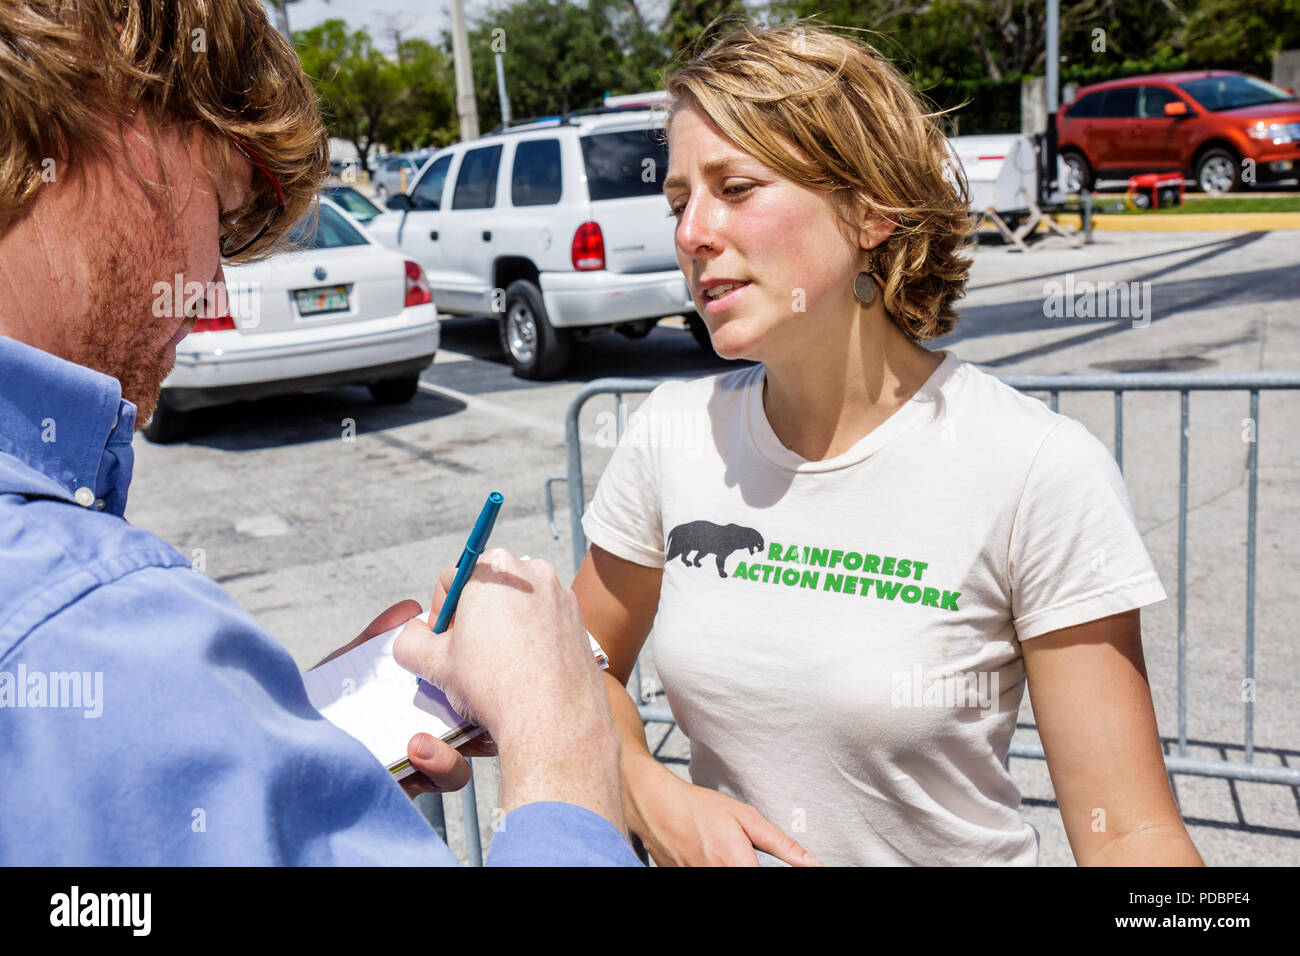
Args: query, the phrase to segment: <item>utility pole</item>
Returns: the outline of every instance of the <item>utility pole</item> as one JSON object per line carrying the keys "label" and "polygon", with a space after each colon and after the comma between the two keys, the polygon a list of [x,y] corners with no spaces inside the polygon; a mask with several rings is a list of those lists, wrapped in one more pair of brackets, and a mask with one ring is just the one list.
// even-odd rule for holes
{"label": "utility pole", "polygon": [[457,98],[457,109],[460,122],[461,140],[465,142],[479,137],[479,128],[463,0],[449,0],[452,25],[453,53]]}
{"label": "utility pole", "polygon": [[290,28],[287,7],[287,3],[292,0],[279,0],[279,2],[273,2],[272,5],[276,14],[276,22],[277,28],[288,41],[292,44],[292,36]]}
{"label": "utility pole", "polygon": [[1055,189],[1058,176],[1057,160],[1058,152],[1058,140],[1056,120],[1059,104],[1059,0],[1047,0],[1046,21],[1046,70],[1045,85],[1047,124],[1045,140],[1044,174],[1040,179],[1042,187],[1040,199]]}

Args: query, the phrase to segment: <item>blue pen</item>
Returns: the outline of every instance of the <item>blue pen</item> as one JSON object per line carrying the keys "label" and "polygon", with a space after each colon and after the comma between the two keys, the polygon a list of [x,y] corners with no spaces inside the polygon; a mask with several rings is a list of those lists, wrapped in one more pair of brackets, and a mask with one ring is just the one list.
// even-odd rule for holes
{"label": "blue pen", "polygon": [[491,492],[468,539],[462,555],[457,564],[457,572],[432,629],[433,633],[442,633],[447,629],[454,614],[462,591],[473,572],[479,557],[486,548],[487,542],[504,499],[500,492]]}

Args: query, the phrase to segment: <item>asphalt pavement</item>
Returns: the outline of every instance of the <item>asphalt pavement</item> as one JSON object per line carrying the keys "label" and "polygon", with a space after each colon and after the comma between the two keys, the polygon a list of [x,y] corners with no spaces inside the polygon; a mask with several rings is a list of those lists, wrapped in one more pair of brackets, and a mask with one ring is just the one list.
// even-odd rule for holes
{"label": "asphalt pavement", "polygon": [[[397,408],[373,405],[364,389],[352,387],[197,412],[194,434],[176,445],[155,446],[136,436],[136,470],[126,517],[193,556],[200,548],[207,572],[307,666],[353,637],[381,610],[406,597],[428,604],[435,575],[456,558],[488,490],[500,490],[506,499],[492,542],[554,563],[565,578],[573,571],[566,489],[556,486],[557,540],[547,530],[543,482],[565,473],[564,413],[579,387],[604,376],[697,377],[729,366],[699,349],[679,321],[665,320],[643,341],[607,334],[578,345],[566,379],[541,384],[517,379],[502,360],[491,320],[447,319],[440,353],[413,402]],[[1026,255],[992,242],[980,245],[957,331],[931,344],[996,372],[1081,373],[1096,371],[1300,369],[1300,233],[1096,233],[1096,243],[1078,250],[1053,237]],[[1246,478],[1246,393],[1214,392],[1191,396],[1187,592],[1189,756],[1241,761],[1244,730]],[[1300,560],[1292,531],[1300,521],[1300,394],[1266,391],[1254,426],[1259,450],[1254,735],[1256,763],[1300,766],[1300,658],[1289,609]],[[1143,611],[1144,646],[1161,732],[1169,754],[1177,748],[1176,650],[1179,405],[1177,393],[1140,393],[1125,398],[1123,466],[1138,523],[1171,599]],[[1300,793],[1293,787],[1178,776],[1173,785],[1191,835],[1208,864],[1300,864]],[[1073,864],[1044,761],[1013,758],[1011,771],[1024,796],[1022,813],[1041,833],[1041,865]],[[1145,314],[1078,317],[1059,308],[1066,282],[1135,282]],[[600,438],[609,400],[590,401],[582,419],[587,501],[611,449]],[[1082,421],[1113,450],[1112,396],[1063,394],[1060,411]],[[489,843],[499,791],[494,760],[475,760],[482,840]],[[668,725],[651,724],[647,734],[666,764],[684,777],[690,742]],[[446,797],[450,844],[465,857],[459,798]],[[1031,701],[1025,698],[1017,738],[1035,742]],[[642,660],[653,692],[653,638]],[[355,441],[345,441],[344,418],[355,421]]]}

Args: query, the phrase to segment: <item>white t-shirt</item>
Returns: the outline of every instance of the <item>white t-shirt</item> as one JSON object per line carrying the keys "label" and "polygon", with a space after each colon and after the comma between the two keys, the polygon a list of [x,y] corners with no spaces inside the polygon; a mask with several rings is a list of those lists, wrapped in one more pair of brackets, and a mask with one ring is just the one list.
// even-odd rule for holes
{"label": "white t-shirt", "polygon": [[762,365],[696,381],[663,383],[632,416],[583,520],[590,542],[628,561],[665,570],[654,629],[655,661],[672,713],[691,742],[691,780],[751,804],[827,864],[1036,864],[1038,833],[1017,813],[1021,794],[1003,767],[1025,685],[1021,640],[1157,602],[1167,597],[1137,530],[1123,479],[1109,451],[1085,427],[945,351],[943,361],[912,398],[847,452],[826,461],[806,461],[780,443],[764,412]]}

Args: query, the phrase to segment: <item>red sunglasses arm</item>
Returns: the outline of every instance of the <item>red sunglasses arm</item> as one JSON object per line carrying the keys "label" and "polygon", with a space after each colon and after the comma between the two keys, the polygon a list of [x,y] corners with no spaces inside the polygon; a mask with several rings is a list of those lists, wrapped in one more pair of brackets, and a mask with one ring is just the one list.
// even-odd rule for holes
{"label": "red sunglasses arm", "polygon": [[268,178],[276,194],[281,211],[285,206],[285,196],[282,188],[278,181],[250,146],[240,138],[232,134],[232,139],[249,160]]}

